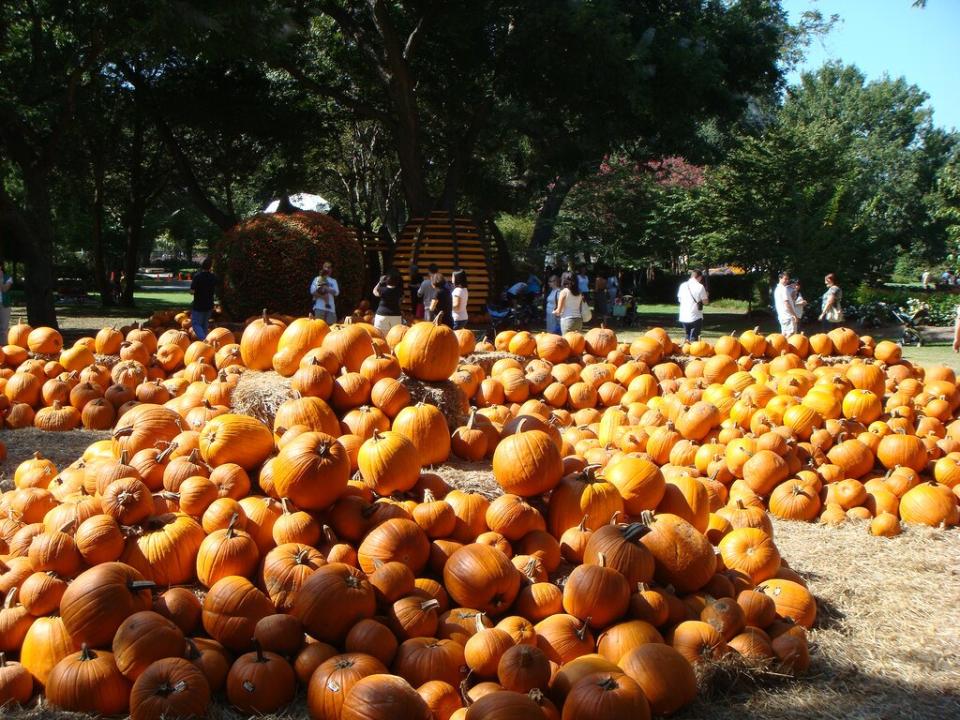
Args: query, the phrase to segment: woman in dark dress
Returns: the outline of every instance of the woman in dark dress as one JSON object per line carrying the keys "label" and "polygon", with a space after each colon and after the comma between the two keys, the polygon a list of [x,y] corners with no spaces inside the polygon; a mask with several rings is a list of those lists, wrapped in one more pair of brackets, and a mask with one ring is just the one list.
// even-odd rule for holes
{"label": "woman in dark dress", "polygon": [[373,291],[374,296],[378,297],[380,301],[375,313],[374,325],[385,337],[391,328],[402,323],[402,316],[400,307],[403,291],[402,282],[400,274],[395,268],[391,268],[381,279]]}

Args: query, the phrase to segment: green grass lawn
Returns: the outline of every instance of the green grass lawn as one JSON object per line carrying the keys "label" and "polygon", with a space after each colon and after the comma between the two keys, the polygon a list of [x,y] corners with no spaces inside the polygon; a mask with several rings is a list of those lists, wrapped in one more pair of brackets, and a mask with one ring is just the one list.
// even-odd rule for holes
{"label": "green grass lawn", "polygon": [[[124,317],[139,316],[146,317],[158,310],[175,309],[188,309],[192,300],[192,295],[186,291],[137,291],[134,296],[135,305],[133,308],[118,306],[103,306],[99,303],[99,299],[91,295],[91,302],[83,304],[70,303],[57,305],[56,309],[58,316],[77,318],[90,316],[103,317]],[[16,316],[18,308],[14,308],[12,315]]]}

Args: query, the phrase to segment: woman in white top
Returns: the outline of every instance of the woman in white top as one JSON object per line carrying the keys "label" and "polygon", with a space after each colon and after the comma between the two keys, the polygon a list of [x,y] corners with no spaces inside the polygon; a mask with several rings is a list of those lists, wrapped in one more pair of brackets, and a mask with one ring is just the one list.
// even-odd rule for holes
{"label": "woman in white top", "polygon": [[465,328],[468,320],[468,299],[469,295],[468,291],[466,274],[462,271],[456,271],[453,275],[454,288],[452,292],[452,308],[453,326],[454,330]]}
{"label": "woman in white top", "polygon": [[560,289],[560,281],[558,276],[551,275],[548,281],[548,285],[549,289],[546,298],[546,332],[556,334],[560,334],[560,323],[558,318],[554,313],[557,306],[557,302]]}
{"label": "woman in white top", "polygon": [[685,338],[688,343],[699,340],[703,322],[703,305],[708,302],[708,295],[702,282],[703,276],[700,270],[695,270],[690,272],[690,279],[684,283],[680,285],[678,292],[679,312],[679,320],[685,331]]}
{"label": "woman in white top", "polygon": [[560,333],[575,332],[582,329],[582,312],[583,297],[580,291],[577,278],[571,273],[564,273],[562,280],[562,288],[557,296],[557,306],[553,314],[560,318]]}

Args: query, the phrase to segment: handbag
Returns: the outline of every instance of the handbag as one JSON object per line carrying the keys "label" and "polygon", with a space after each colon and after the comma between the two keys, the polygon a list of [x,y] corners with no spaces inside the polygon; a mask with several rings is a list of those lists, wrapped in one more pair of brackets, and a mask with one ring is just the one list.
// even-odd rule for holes
{"label": "handbag", "polygon": [[581,302],[581,315],[582,321],[586,323],[591,321],[593,317],[592,309],[588,303],[582,299]]}
{"label": "handbag", "polygon": [[836,305],[832,305],[826,312],[824,317],[828,322],[835,323],[839,323],[845,320],[844,314],[841,308]]}

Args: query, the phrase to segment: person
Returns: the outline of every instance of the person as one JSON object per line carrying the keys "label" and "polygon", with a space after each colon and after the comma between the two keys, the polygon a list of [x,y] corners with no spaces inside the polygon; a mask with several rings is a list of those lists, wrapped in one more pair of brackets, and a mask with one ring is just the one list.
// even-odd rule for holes
{"label": "person", "polygon": [[10,292],[13,282],[13,277],[7,274],[4,261],[0,259],[0,337],[5,342],[7,341],[9,332],[10,310],[12,299]]}
{"label": "person", "polygon": [[433,298],[430,306],[431,318],[435,318],[440,314],[440,322],[450,327],[453,327],[452,307],[452,296],[450,291],[447,287],[447,281],[443,274],[438,272],[432,276]]}
{"label": "person", "polygon": [[788,337],[798,333],[801,310],[797,307],[794,291],[789,273],[784,271],[779,274],[779,281],[774,292],[774,304],[781,331],[784,336]]}
{"label": "person", "polygon": [[546,332],[556,334],[560,334],[560,322],[557,316],[553,313],[557,306],[558,295],[560,291],[560,281],[558,275],[550,275],[548,282],[548,286],[549,290],[546,299]]}
{"label": "person", "polygon": [[842,301],[842,291],[836,282],[836,277],[834,273],[830,273],[825,276],[824,281],[827,287],[826,291],[822,297],[821,312],[818,319],[823,323],[824,331],[828,331],[837,326],[843,322]]}
{"label": "person", "polygon": [[679,321],[685,331],[685,337],[688,342],[699,340],[703,322],[703,306],[709,302],[707,291],[702,282],[704,274],[699,270],[692,270],[688,281],[681,284],[678,289],[679,313]]}
{"label": "person", "polygon": [[956,315],[954,325],[954,330],[953,345],[952,345],[954,352],[960,352],[960,304],[956,308]]}
{"label": "person", "polygon": [[594,292],[593,296],[594,302],[594,313],[600,322],[604,322],[609,312],[607,302],[608,297],[607,292],[607,281],[606,276],[602,273],[598,273],[594,281]]}
{"label": "person", "polygon": [[928,289],[931,285],[931,278],[932,274],[930,270],[928,269],[922,273],[921,277],[921,281],[923,289]]}
{"label": "person", "polygon": [[192,277],[190,292],[194,295],[191,307],[191,324],[197,339],[202,341],[207,337],[209,319],[214,307],[214,297],[218,282],[217,278],[211,271],[212,262],[209,256],[201,262],[201,270]]}
{"label": "person", "polygon": [[337,315],[335,305],[335,299],[339,294],[339,284],[332,276],[333,266],[330,261],[325,261],[322,265],[319,275],[313,279],[310,288],[310,293],[314,301],[313,307],[314,315],[317,319],[322,319],[331,325],[337,323]]}
{"label": "person", "polygon": [[402,281],[399,271],[392,267],[380,280],[373,290],[373,295],[380,299],[374,318],[374,325],[385,337],[391,328],[402,323],[401,304],[403,289]]}
{"label": "person", "polygon": [[587,274],[585,266],[581,266],[578,271],[577,279],[579,293],[585,296],[590,292],[589,276]]}
{"label": "person", "polygon": [[[433,319],[430,309],[435,294],[432,279],[439,269],[435,263],[428,266],[429,274],[424,277],[417,291],[417,297],[419,301],[416,305],[417,306],[416,317],[422,317],[428,321]],[[420,307],[424,308],[422,314],[420,312]]]}
{"label": "person", "polygon": [[452,301],[452,312],[453,326],[454,330],[465,328],[468,320],[468,301],[469,295],[466,275],[462,270],[454,271],[453,280],[454,288],[451,295]]}
{"label": "person", "polygon": [[532,296],[538,296],[542,291],[542,286],[541,279],[531,270],[526,280],[527,290]]}
{"label": "person", "polygon": [[612,307],[619,295],[620,288],[618,275],[614,272],[611,272],[607,279],[607,289],[609,305]]}
{"label": "person", "polygon": [[583,295],[580,290],[579,278],[568,272],[563,275],[561,282],[562,288],[557,295],[557,305],[553,313],[559,318],[561,333],[581,331],[583,324],[582,315]]}

